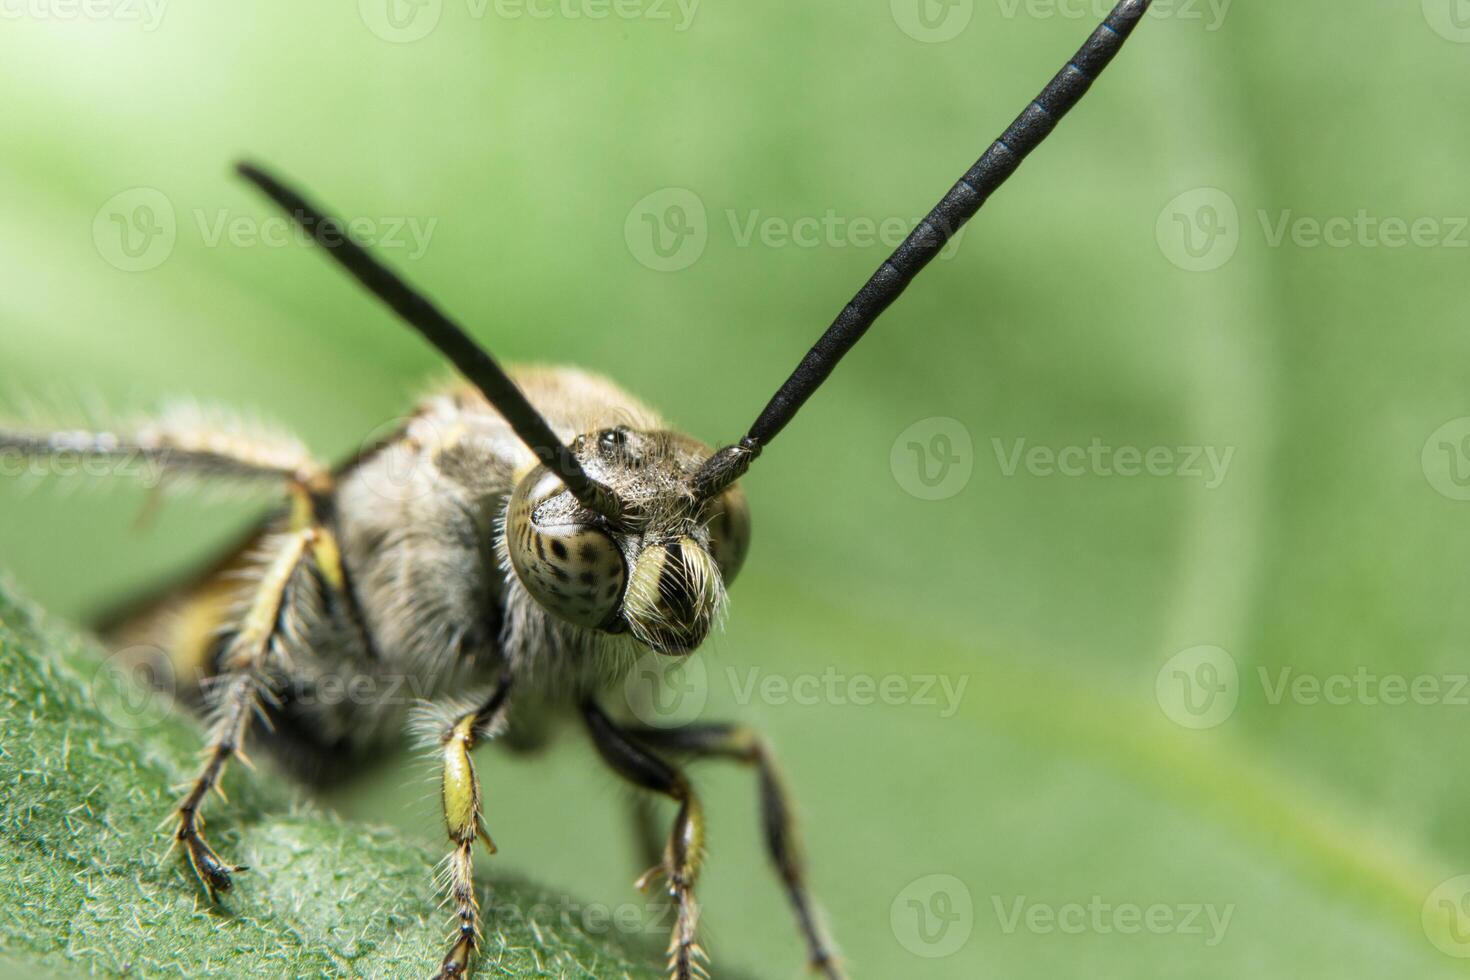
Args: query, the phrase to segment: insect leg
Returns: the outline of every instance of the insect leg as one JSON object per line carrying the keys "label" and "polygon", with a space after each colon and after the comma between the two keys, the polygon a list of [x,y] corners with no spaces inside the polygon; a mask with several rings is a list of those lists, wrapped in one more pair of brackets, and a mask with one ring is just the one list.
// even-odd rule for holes
{"label": "insect leg", "polygon": [[0,424],[0,462],[7,462],[2,471],[16,470],[16,460],[68,460],[76,463],[69,468],[76,473],[89,472],[82,463],[107,463],[109,475],[130,475],[145,479],[186,476],[240,480],[292,481],[313,486],[327,479],[327,471],[295,440],[249,430],[237,422],[224,420],[206,421],[193,410],[167,413],[125,432],[93,430],[35,430]]}
{"label": "insect leg", "polygon": [[803,864],[788,792],[769,745],[751,728],[742,725],[710,724],[674,729],[642,728],[628,729],[629,736],[651,747],[703,757],[721,757],[756,767],[760,786],[762,819],[767,849],[786,890],[807,945],[811,967],[829,980],[839,980],[843,975],[831,945],[815,912],[804,882]]}
{"label": "insect leg", "polygon": [[204,839],[201,805],[209,790],[217,788],[227,763],[236,756],[243,758],[242,741],[286,658],[279,644],[289,618],[294,580],[318,549],[324,532],[313,526],[289,533],[263,574],[244,618],[221,658],[219,673],[209,697],[214,707],[214,720],[203,768],[176,811],[178,823],[174,838],[183,844],[190,863],[212,899],[231,888],[231,874],[246,868],[227,865]]}
{"label": "insect leg", "polygon": [[625,779],[637,786],[667,796],[680,805],[660,863],[644,874],[637,883],[639,890],[645,890],[660,876],[666,880],[669,894],[675,905],[677,916],[669,947],[669,969],[673,980],[689,980],[707,976],[704,951],[697,941],[698,908],[693,891],[703,858],[705,830],[702,806],[684,774],[635,742],[594,703],[588,701],[582,709],[593,742],[605,762]]}
{"label": "insect leg", "polygon": [[470,753],[479,741],[490,738],[500,726],[512,685],[509,673],[502,675],[491,695],[481,706],[455,717],[440,736],[442,759],[442,799],[446,830],[453,848],[445,865],[449,896],[456,908],[457,922],[453,943],[436,976],[440,978],[464,977],[468,974],[470,959],[480,939],[479,910],[473,882],[473,844],[478,837],[492,855],[497,850],[484,826],[480,788]]}

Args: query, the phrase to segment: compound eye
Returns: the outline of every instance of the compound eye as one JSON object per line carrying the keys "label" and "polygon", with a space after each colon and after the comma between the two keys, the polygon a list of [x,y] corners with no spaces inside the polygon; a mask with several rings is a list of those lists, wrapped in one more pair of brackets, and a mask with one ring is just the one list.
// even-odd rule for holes
{"label": "compound eye", "polygon": [[727,585],[733,581],[743,564],[750,546],[751,520],[746,498],[742,489],[737,485],[729,488],[707,505],[706,516],[710,539],[709,550],[720,569],[723,580]]}
{"label": "compound eye", "polygon": [[564,490],[559,480],[540,466],[519,483],[508,507],[506,532],[508,554],[518,579],[540,606],[562,620],[587,628],[607,628],[617,618],[628,576],[622,553],[610,535],[601,529],[573,518],[577,515],[554,499]]}

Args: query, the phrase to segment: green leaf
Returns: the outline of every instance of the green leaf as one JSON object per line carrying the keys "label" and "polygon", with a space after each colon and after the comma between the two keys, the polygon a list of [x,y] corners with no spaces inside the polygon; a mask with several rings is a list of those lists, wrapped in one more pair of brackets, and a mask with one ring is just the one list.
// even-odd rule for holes
{"label": "green leaf", "polygon": [[[222,854],[249,866],[220,907],[210,907],[177,852],[165,855],[169,834],[158,826],[178,797],[173,787],[190,776],[199,738],[197,727],[178,712],[154,710],[130,677],[110,669],[94,647],[42,622],[33,610],[0,587],[0,786],[0,971],[163,975],[427,976],[443,954],[448,921],[437,907],[432,871],[439,856],[393,832],[336,819],[274,787],[265,773],[237,773],[228,780],[231,802],[210,801],[210,832]],[[606,930],[597,935],[567,911],[578,904],[516,878],[498,876],[482,897],[488,921],[479,975],[513,977],[659,977],[657,949]]]}

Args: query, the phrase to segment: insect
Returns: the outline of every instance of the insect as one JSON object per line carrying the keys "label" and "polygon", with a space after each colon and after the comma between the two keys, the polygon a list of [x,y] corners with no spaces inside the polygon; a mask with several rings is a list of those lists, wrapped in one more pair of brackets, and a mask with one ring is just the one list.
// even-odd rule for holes
{"label": "insect", "polygon": [[758,774],[766,845],[816,971],[836,979],[843,971],[805,884],[788,795],[768,743],[741,725],[702,724],[676,729],[634,727],[609,715],[599,703],[643,653],[688,657],[714,628],[751,542],[751,518],[740,480],[867,330],[1076,104],[1122,47],[1149,7],[1149,0],[1122,0],[1082,47],[846,305],[738,442],[717,450],[667,427],[652,410],[605,379],[567,367],[506,371],[458,325],[345,234],[344,225],[258,166],[241,164],[238,172],[282,208],[343,268],[451,361],[463,381],[425,400],[406,424],[343,465],[323,465],[294,443],[211,426],[199,418],[164,416],[129,433],[0,431],[0,448],[38,458],[62,454],[147,460],[169,477],[269,483],[281,488],[282,505],[248,542],[196,582],[133,609],[108,630],[114,643],[145,642],[166,648],[179,676],[199,679],[193,695],[210,721],[203,765],[174,812],[173,838],[212,900],[233,889],[239,868],[215,851],[205,837],[203,806],[230,761],[243,757],[247,735],[266,741],[286,759],[319,759],[336,768],[365,758],[409,723],[398,699],[360,698],[329,704],[310,695],[332,681],[409,679],[430,705],[418,712],[437,758],[449,853],[444,877],[457,919],[437,977],[468,975],[482,934],[472,869],[477,839],[493,853],[471,750],[505,731],[512,745],[534,743],[548,722],[579,718],[601,758],[627,782],[678,805],[661,857],[638,886],[662,885],[674,909],[668,968],[677,980],[707,974],[695,893],[704,854],[705,818],[697,792],[672,757],[717,757],[747,764]]}

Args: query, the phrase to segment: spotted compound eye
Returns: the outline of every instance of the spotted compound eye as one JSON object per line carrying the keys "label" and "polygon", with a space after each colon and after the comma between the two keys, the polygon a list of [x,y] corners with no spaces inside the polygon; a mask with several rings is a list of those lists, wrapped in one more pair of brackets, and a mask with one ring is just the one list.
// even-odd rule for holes
{"label": "spotted compound eye", "polygon": [[737,485],[731,487],[709,503],[706,510],[710,540],[709,550],[720,569],[722,578],[726,585],[732,582],[743,564],[749,548],[751,532],[751,520],[745,493]]}
{"label": "spotted compound eye", "polygon": [[603,530],[577,520],[575,505],[558,506],[564,487],[555,475],[539,466],[518,483],[509,504],[506,529],[508,552],[517,578],[537,602],[550,613],[570,623],[589,628],[608,628],[619,609],[628,578],[623,556],[613,539]]}

